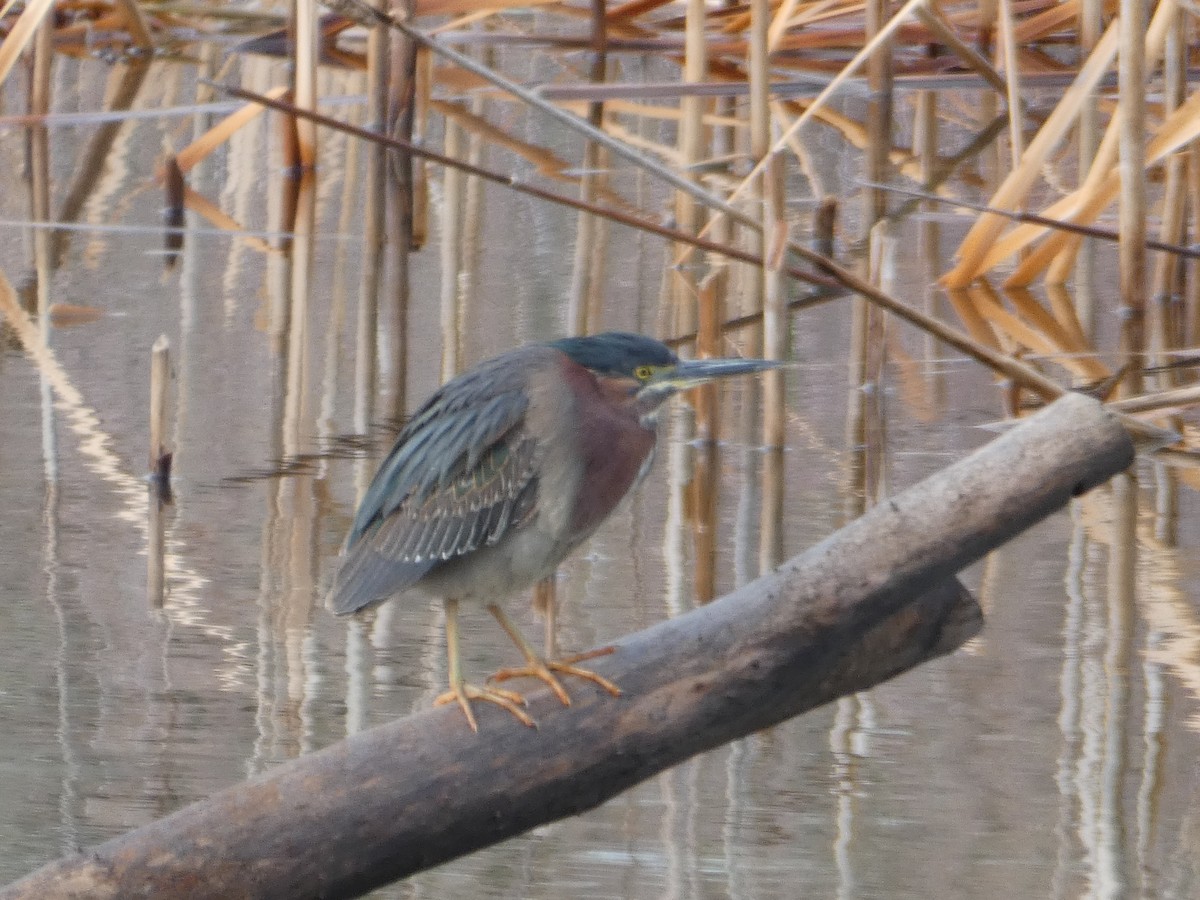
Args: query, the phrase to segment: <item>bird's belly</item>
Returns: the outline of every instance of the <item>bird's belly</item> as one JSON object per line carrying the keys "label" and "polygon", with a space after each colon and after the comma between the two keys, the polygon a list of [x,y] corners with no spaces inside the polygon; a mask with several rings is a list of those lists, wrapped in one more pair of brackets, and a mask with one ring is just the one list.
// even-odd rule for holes
{"label": "bird's belly", "polygon": [[433,570],[420,581],[419,587],[435,596],[484,603],[501,602],[551,573],[574,547],[575,543],[567,544],[538,527],[540,523],[536,521],[526,527],[506,535],[496,545],[482,547],[468,554],[445,562]]}

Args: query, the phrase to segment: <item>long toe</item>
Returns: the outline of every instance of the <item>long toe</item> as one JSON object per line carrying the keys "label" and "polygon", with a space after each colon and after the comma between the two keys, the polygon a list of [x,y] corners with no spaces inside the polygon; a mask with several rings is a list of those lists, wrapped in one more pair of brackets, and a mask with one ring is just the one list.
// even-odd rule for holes
{"label": "long toe", "polygon": [[478,733],[478,726],[470,704],[473,699],[492,703],[505,709],[527,727],[536,727],[536,722],[521,708],[527,704],[521,693],[464,682],[455,686],[435,699],[434,705],[438,706],[456,702],[463,711],[472,730]]}
{"label": "long toe", "polygon": [[[592,652],[587,654],[582,654],[578,657],[573,657],[558,661],[552,661],[547,664],[553,671],[591,681],[599,686],[615,697],[621,696],[622,692],[618,686],[608,679],[593,670],[578,667],[573,663],[602,654]],[[606,648],[610,653],[612,648]]]}
{"label": "long toe", "polygon": [[488,681],[506,681],[514,678],[527,677],[537,678],[547,684],[564,706],[571,706],[571,701],[569,696],[559,680],[551,670],[556,665],[539,659],[532,659],[525,666],[501,669],[489,677]]}
{"label": "long toe", "polygon": [[548,685],[562,703],[569,706],[571,702],[568,694],[554,673],[573,676],[593,682],[614,696],[620,696],[622,692],[614,683],[595,672],[575,665],[576,663],[590,659],[611,654],[616,649],[611,646],[590,651],[560,660],[546,661],[536,657],[528,660],[526,666],[503,669],[489,677],[489,681],[503,681],[519,677],[532,677],[540,679]]}

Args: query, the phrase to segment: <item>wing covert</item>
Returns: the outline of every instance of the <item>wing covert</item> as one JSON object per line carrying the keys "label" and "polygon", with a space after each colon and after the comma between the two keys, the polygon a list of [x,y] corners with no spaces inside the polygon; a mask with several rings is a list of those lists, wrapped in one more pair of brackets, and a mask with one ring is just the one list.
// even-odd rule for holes
{"label": "wing covert", "polygon": [[418,581],[438,564],[499,540],[508,531],[523,524],[537,510],[537,441],[523,429],[528,402],[522,371],[513,372],[502,357],[445,385],[411,418],[377,472],[360,505],[328,603],[335,612],[347,613],[381,601]]}

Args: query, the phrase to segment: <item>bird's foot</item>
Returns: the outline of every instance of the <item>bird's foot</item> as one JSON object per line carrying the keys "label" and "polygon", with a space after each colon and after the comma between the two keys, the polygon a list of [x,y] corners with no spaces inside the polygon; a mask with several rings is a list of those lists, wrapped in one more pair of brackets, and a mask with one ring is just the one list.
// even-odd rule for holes
{"label": "bird's foot", "polygon": [[572,705],[569,696],[554,672],[591,681],[614,696],[620,696],[622,692],[615,684],[592,670],[579,667],[577,663],[598,657],[609,655],[615,651],[615,647],[609,646],[568,657],[560,660],[544,660],[536,656],[528,657],[525,666],[500,670],[489,677],[488,681],[503,681],[519,677],[535,677],[546,683],[564,705]]}
{"label": "bird's foot", "polygon": [[470,700],[480,700],[490,702],[505,709],[526,726],[536,728],[535,721],[521,708],[527,704],[522,694],[507,690],[475,685],[464,681],[456,685],[452,684],[450,690],[437,697],[434,701],[435,706],[457,702],[464,713],[472,731],[478,732],[478,726],[470,705]]}

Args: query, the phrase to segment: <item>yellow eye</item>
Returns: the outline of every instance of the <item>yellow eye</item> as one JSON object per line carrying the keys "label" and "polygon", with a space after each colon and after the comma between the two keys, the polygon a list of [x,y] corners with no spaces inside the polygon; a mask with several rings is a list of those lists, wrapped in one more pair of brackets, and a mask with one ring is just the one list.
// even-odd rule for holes
{"label": "yellow eye", "polygon": [[653,367],[645,365],[636,368],[634,371],[635,376],[638,380],[645,381],[650,379],[654,373]]}

